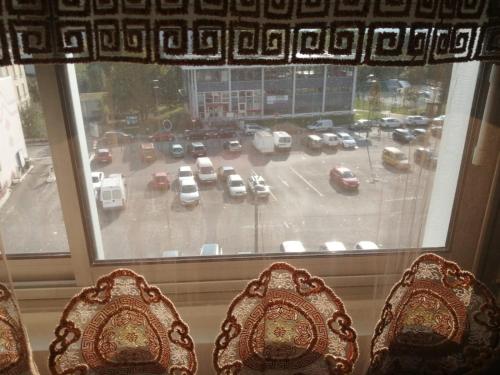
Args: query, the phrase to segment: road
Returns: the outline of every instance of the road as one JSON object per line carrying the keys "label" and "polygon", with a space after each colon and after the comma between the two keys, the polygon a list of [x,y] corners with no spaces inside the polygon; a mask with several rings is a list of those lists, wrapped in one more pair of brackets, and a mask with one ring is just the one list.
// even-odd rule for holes
{"label": "road", "polygon": [[[150,164],[140,162],[138,143],[113,148],[113,163],[104,166],[92,165],[92,170],[100,170],[106,174],[121,173],[125,176],[128,202],[126,209],[119,211],[98,211],[105,259],[143,258],[161,257],[166,250],[178,250],[182,256],[196,256],[203,243],[220,243],[224,254],[277,252],[283,240],[301,240],[308,251],[316,251],[324,241],[339,240],[351,249],[358,240],[372,240],[384,248],[394,249],[420,245],[422,223],[425,219],[434,172],[415,166],[411,173],[403,173],[384,167],[381,162],[382,147],[395,144],[386,132],[379,139],[373,131],[370,152],[374,172],[370,170],[366,146],[350,151],[312,153],[302,148],[298,139],[294,139],[294,147],[290,153],[264,156],[254,151],[249,138],[243,139],[243,153],[237,157],[222,151],[221,140],[208,141],[209,155],[215,166],[232,165],[245,179],[253,172],[263,175],[271,187],[272,195],[268,201],[256,204],[250,196],[242,200],[230,199],[223,185],[201,186],[201,204],[192,208],[181,207],[177,196],[175,178],[178,167],[185,164],[194,166],[194,159],[187,155],[183,160],[174,159],[159,152],[158,160]],[[59,249],[66,241],[60,227],[62,223],[61,213],[57,209],[55,184],[45,185],[44,199],[40,200],[34,195],[32,183],[22,189],[16,190],[7,205],[0,212],[7,249],[11,252],[23,252],[27,249],[56,248],[47,238],[57,237]],[[329,170],[336,165],[342,165],[350,168],[360,179],[361,183],[358,193],[346,192],[329,182]],[[153,172],[167,171],[172,182],[172,189],[166,192],[151,191],[147,186]],[[27,222],[38,232],[44,232],[27,242],[16,243],[23,237],[21,226]],[[49,220],[43,215],[33,214],[32,203],[37,207],[36,212],[52,212]],[[23,200],[22,195],[37,198],[20,206],[15,203]],[[412,156],[415,146],[398,146]],[[18,225],[13,225],[10,219],[18,216]],[[156,144],[160,149],[166,145]],[[50,210],[43,208],[48,203]],[[50,224],[58,227],[49,229]]]}

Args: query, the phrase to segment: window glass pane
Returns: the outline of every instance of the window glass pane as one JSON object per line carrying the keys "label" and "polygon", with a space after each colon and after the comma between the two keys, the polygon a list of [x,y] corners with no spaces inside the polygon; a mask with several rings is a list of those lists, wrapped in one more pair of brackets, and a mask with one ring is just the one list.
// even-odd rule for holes
{"label": "window glass pane", "polygon": [[[45,118],[40,101],[34,66],[15,66],[13,67],[0,67],[0,228],[7,254],[32,254],[41,255],[45,253],[68,252],[68,245],[59,196],[56,176],[50,146],[48,140]],[[57,126],[64,124],[51,124]]]}
{"label": "window glass pane", "polygon": [[[219,243],[224,255],[293,251],[292,241],[301,241],[308,252],[339,249],[335,241],[341,241],[346,249],[362,251],[373,246],[386,249],[444,246],[454,199],[471,102],[457,93],[474,91],[478,64],[442,65],[435,67],[394,68],[333,66],[231,67],[231,75],[226,68],[148,66],[123,64],[78,65],[68,73],[74,76],[73,91],[79,96],[82,109],[79,133],[91,147],[89,167],[92,172],[104,174],[103,187],[111,174],[122,174],[121,185],[112,187],[117,195],[104,192],[90,203],[95,208],[92,225],[99,234],[96,246],[101,259],[157,258],[173,249],[181,256],[198,256],[203,243]],[[161,185],[151,177],[158,172],[167,172],[169,185]],[[111,158],[96,158],[98,148],[108,148]],[[84,112],[89,97],[95,99],[94,111]],[[453,119],[453,131],[448,131],[447,108]],[[144,153],[145,144],[152,144],[155,153]],[[173,152],[172,144],[182,144],[182,153]],[[186,95],[176,97],[180,87],[188,87]],[[443,176],[450,179],[448,184],[434,183]],[[436,221],[443,223],[438,230],[433,229]],[[153,82],[159,82],[159,88],[152,90]],[[120,83],[124,73],[128,84]],[[117,135],[110,142],[109,133]],[[454,87],[450,82],[454,70]]]}

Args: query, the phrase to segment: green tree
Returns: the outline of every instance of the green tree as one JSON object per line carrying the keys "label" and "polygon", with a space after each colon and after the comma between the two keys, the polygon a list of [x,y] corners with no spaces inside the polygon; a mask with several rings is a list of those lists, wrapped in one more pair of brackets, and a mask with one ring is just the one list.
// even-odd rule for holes
{"label": "green tree", "polygon": [[157,98],[154,97],[159,93],[155,93],[153,87],[155,85],[153,81],[158,79],[166,73],[166,66],[118,63],[112,65],[109,76],[108,74],[106,87],[111,95],[112,104],[115,114],[123,115],[132,112],[137,112],[142,120],[146,120],[155,108]]}
{"label": "green tree", "polygon": [[19,113],[22,126],[25,138],[29,139],[32,138],[46,138],[47,136],[46,128],[42,111],[38,103],[36,102],[32,102],[26,105],[19,108]]}

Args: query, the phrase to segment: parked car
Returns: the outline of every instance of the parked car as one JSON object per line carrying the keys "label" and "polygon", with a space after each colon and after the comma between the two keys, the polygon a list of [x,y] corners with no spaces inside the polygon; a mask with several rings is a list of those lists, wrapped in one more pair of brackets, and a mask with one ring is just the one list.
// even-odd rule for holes
{"label": "parked car", "polygon": [[226,139],[227,138],[233,138],[237,136],[236,131],[230,128],[220,128],[222,129],[218,129],[217,137],[220,138]]}
{"label": "parked car", "polygon": [[206,139],[205,133],[204,130],[200,129],[188,129],[184,131],[184,138],[187,140],[202,140]]}
{"label": "parked car", "polygon": [[100,192],[100,199],[101,207],[106,210],[111,209],[119,208],[121,209],[125,208],[126,204],[127,197],[123,177],[121,174],[112,174],[102,180]]}
{"label": "parked car", "polygon": [[382,159],[383,163],[391,166],[401,170],[408,171],[410,167],[409,161],[407,155],[402,152],[402,151],[395,147],[385,147],[382,153]]}
{"label": "parked car", "polygon": [[362,147],[370,146],[372,145],[371,140],[361,133],[353,132],[351,135],[352,137],[355,141],[357,146]]}
{"label": "parked car", "polygon": [[274,146],[275,148],[273,134],[267,131],[257,131],[254,135],[254,137],[252,143],[256,150],[263,154],[270,154],[274,152]]}
{"label": "parked car", "polygon": [[142,143],[140,148],[141,152],[141,158],[143,162],[152,162],[156,160],[156,150],[153,143]]}
{"label": "parked car", "polygon": [[290,240],[292,241],[283,241],[280,245],[280,251],[284,253],[299,253],[306,252],[306,250],[302,242],[300,241],[294,240]]}
{"label": "parked car", "polygon": [[328,119],[320,119],[322,120],[318,120],[313,123],[306,126],[308,130],[313,131],[323,132],[324,131],[332,130],[334,127],[332,120]]}
{"label": "parked car", "polygon": [[120,145],[131,143],[133,142],[134,138],[133,136],[124,132],[120,131],[106,131],[102,136],[100,140],[100,144],[103,145],[107,146]]}
{"label": "parked car", "polygon": [[284,131],[275,131],[273,132],[274,146],[275,150],[282,151],[290,151],[292,146],[292,138],[289,133],[288,133]]}
{"label": "parked car", "polygon": [[415,140],[415,136],[407,129],[398,129],[400,128],[393,130],[392,136],[393,140],[394,140],[401,143],[409,143]]}
{"label": "parked car", "polygon": [[356,141],[347,133],[343,132],[338,132],[337,135],[339,137],[340,141],[341,144],[344,149],[353,149],[357,147]]}
{"label": "parked car", "polygon": [[189,145],[189,151],[192,157],[196,158],[198,157],[202,157],[207,155],[207,149],[205,145],[203,143],[199,142],[194,142]]}
{"label": "parked car", "polygon": [[216,243],[206,243],[208,244],[203,244],[200,250],[200,255],[203,256],[213,256],[222,255],[222,248]]}
{"label": "parked car", "polygon": [[178,170],[178,178],[180,184],[184,180],[194,179],[194,174],[191,167],[189,166],[180,166]]}
{"label": "parked car", "polygon": [[234,175],[229,175],[227,178],[227,184],[229,195],[232,197],[241,197],[246,196],[247,193],[245,184],[241,176],[237,174],[232,174]]}
{"label": "parked car", "polygon": [[181,204],[186,206],[198,204],[200,200],[200,196],[198,186],[195,180],[191,177],[192,178],[187,178],[180,180],[179,195],[179,199]]}
{"label": "parked car", "polygon": [[196,164],[196,168],[197,176],[198,180],[203,183],[213,183],[217,181],[217,176],[215,170],[211,161],[208,157],[199,157],[196,161],[195,166]]}
{"label": "parked car", "polygon": [[443,126],[437,125],[431,127],[431,135],[436,138],[441,138],[442,134],[442,130]]}
{"label": "parked car", "polygon": [[228,140],[223,143],[223,148],[228,151],[234,153],[239,153],[242,151],[242,147],[241,143],[237,140]]}
{"label": "parked car", "polygon": [[414,162],[419,165],[425,168],[434,169],[436,168],[437,164],[437,156],[436,154],[432,149],[420,147],[415,150],[414,155]]}
{"label": "parked car", "polygon": [[424,116],[407,116],[405,122],[406,125],[409,126],[428,126],[430,123],[430,119]]}
{"label": "parked car", "polygon": [[184,148],[181,144],[177,143],[175,143],[171,145],[169,149],[170,155],[176,158],[181,158],[183,157],[185,153]]}
{"label": "parked car", "polygon": [[100,148],[102,149],[98,149],[95,155],[95,160],[100,163],[111,163],[112,161],[112,154],[110,150],[106,148]]}
{"label": "parked car", "polygon": [[231,166],[220,166],[217,171],[217,177],[219,181],[221,181],[226,182],[228,176],[237,174],[235,169]]}
{"label": "parked car", "polygon": [[359,188],[360,182],[359,180],[350,169],[342,166],[338,166],[331,169],[330,174],[330,180],[335,184],[342,188],[352,190],[356,190]]}
{"label": "parked car", "polygon": [[270,131],[270,128],[264,127],[260,125],[251,123],[249,124],[244,124],[242,129],[244,134],[247,136],[254,135],[256,132],[261,131]]}
{"label": "parked car", "polygon": [[328,241],[321,245],[319,249],[321,251],[326,251],[330,252],[343,251],[347,250],[343,242],[337,241]]}
{"label": "parked car", "polygon": [[380,128],[385,129],[393,129],[400,128],[402,125],[401,121],[398,119],[390,117],[384,117],[386,118],[382,118],[379,120],[379,124]]}
{"label": "parked car", "polygon": [[355,244],[355,249],[358,250],[378,250],[379,248],[379,246],[375,243],[371,241],[360,241]]}
{"label": "parked car", "polygon": [[312,134],[314,135],[309,135],[305,136],[302,140],[302,143],[308,148],[312,150],[321,150],[323,144],[322,139],[320,136],[316,135]]}
{"label": "parked car", "polygon": [[160,142],[171,141],[175,139],[175,135],[170,131],[164,130],[166,129],[163,129],[159,130],[149,137],[150,142]]}
{"label": "parked car", "polygon": [[339,137],[335,134],[331,133],[323,133],[322,136],[322,142],[324,146],[331,148],[336,149],[339,147],[340,143]]}
{"label": "parked car", "polygon": [[100,190],[102,181],[104,178],[104,173],[102,172],[96,171],[98,172],[93,172],[91,173],[92,185],[95,198],[97,198],[98,195]]}
{"label": "parked car", "polygon": [[361,132],[359,131],[366,132],[370,130],[371,130],[372,125],[372,121],[367,119],[362,119],[358,120],[349,126],[350,131],[351,130]]}
{"label": "parked car", "polygon": [[443,126],[444,124],[445,118],[446,120],[446,115],[442,115],[435,117],[432,121],[432,125]]}
{"label": "parked car", "polygon": [[253,196],[257,198],[268,198],[270,194],[270,187],[266,184],[265,180],[262,176],[254,174],[248,178],[248,187]]}
{"label": "parked car", "polygon": [[152,178],[149,184],[149,187],[153,189],[160,190],[165,190],[169,189],[170,185],[170,182],[168,178],[167,173],[163,172],[156,172],[152,174]]}

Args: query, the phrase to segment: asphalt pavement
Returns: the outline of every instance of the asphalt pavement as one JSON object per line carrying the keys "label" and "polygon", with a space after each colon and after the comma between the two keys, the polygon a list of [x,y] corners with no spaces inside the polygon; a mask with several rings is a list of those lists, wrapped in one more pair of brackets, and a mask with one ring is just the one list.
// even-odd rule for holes
{"label": "asphalt pavement", "polygon": [[[382,166],[381,155],[383,147],[395,144],[388,133],[382,133],[379,138],[374,130],[370,138],[373,145],[350,151],[345,150],[313,152],[303,149],[298,136],[294,136],[294,146],[291,152],[265,156],[258,153],[251,145],[251,137],[242,137],[243,151],[239,156],[222,150],[222,140],[207,140],[209,155],[215,167],[231,164],[245,180],[253,173],[261,174],[270,186],[272,194],[267,201],[256,202],[251,196],[241,199],[230,199],[224,184],[201,186],[201,201],[199,206],[187,208],[180,205],[177,193],[176,175],[179,165],[194,165],[195,159],[189,156],[174,160],[166,151],[169,145],[157,143],[158,159],[153,163],[142,163],[138,143],[112,147],[113,161],[107,165],[92,164],[92,171],[102,171],[106,174],[122,173],[125,177],[128,202],[125,209],[114,211],[98,209],[105,259],[147,258],[162,257],[165,251],[176,250],[183,256],[197,256],[203,243],[218,243],[225,254],[278,252],[280,243],[286,240],[301,240],[308,251],[317,251],[322,243],[334,240],[341,241],[349,248],[353,248],[357,241],[366,240],[373,241],[383,248],[392,249],[419,246],[421,239],[421,232],[428,206],[434,173],[413,164],[411,173],[404,173]],[[36,163],[32,175],[16,188],[7,203],[0,211],[0,223],[8,252],[12,253],[68,250],[56,184],[45,183],[43,174],[51,160],[42,157]],[[346,192],[329,181],[329,170],[336,165],[346,166],[356,174],[361,183],[358,192]],[[172,184],[171,189],[164,192],[152,191],[148,186],[152,173],[166,170]],[[412,157],[416,145],[396,145]],[[31,232],[26,236],[28,224]]]}

